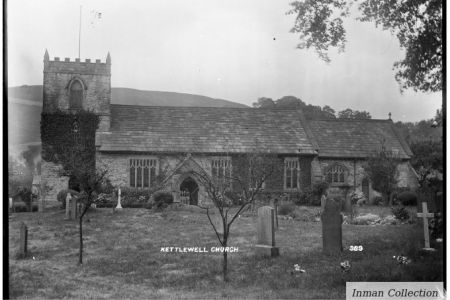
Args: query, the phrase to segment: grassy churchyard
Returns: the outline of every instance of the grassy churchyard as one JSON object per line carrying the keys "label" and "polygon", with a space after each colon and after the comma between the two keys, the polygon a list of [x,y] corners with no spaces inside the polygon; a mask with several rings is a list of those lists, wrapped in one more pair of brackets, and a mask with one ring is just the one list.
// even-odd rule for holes
{"label": "grassy churchyard", "polygon": [[[442,281],[442,248],[432,254],[423,255],[420,250],[423,246],[423,224],[413,216],[412,224],[394,225],[343,225],[343,252],[325,256],[322,252],[322,226],[316,217],[318,208],[308,207],[296,207],[298,217],[291,219],[280,217],[279,228],[276,232],[276,241],[281,256],[274,258],[255,257],[255,248],[257,215],[243,215],[232,225],[229,246],[238,247],[238,252],[229,254],[229,282],[222,282],[222,253],[211,253],[211,247],[219,246],[217,239],[204,213],[190,206],[159,212],[143,209],[124,209],[116,213],[109,209],[91,209],[84,219],[84,265],[78,265],[79,238],[78,233],[78,221],[64,220],[64,210],[55,208],[44,213],[15,213],[9,216],[9,234],[10,298],[60,299],[64,298],[119,299],[182,298],[260,298],[345,299],[345,281]],[[19,229],[22,221],[28,226],[28,258],[18,259],[16,255],[19,249]],[[207,248],[210,253],[161,253],[161,247],[196,247]],[[378,215],[389,214],[389,208],[369,207],[365,211],[377,211]],[[412,261],[408,264],[399,265],[393,256],[403,255]],[[347,259],[350,263],[350,271],[343,272],[339,264]],[[306,272],[291,274],[296,263]],[[362,251],[348,251],[351,245],[364,247]]]}

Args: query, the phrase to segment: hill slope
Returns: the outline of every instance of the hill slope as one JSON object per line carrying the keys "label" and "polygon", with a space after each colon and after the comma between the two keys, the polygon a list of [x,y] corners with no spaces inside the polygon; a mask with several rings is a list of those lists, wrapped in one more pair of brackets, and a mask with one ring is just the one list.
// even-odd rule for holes
{"label": "hill slope", "polygon": [[[14,149],[19,149],[17,145],[35,144],[40,142],[40,116],[42,109],[43,88],[41,84],[32,86],[8,87],[8,144],[11,151],[16,152]],[[112,104],[140,105],[145,106],[186,106],[209,107],[247,107],[245,105],[225,100],[212,98],[204,96],[181,93],[153,91],[144,91],[126,88],[112,88]],[[21,146],[20,151],[23,150]]]}
{"label": "hill slope", "polygon": [[[245,105],[226,100],[197,95],[182,93],[155,91],[148,91],[126,88],[111,88],[111,103],[114,104],[139,105],[148,106],[187,106],[210,107],[248,107]],[[42,103],[43,91],[42,85],[34,85],[32,86],[28,86],[12,87],[8,89],[9,97],[34,101]]]}

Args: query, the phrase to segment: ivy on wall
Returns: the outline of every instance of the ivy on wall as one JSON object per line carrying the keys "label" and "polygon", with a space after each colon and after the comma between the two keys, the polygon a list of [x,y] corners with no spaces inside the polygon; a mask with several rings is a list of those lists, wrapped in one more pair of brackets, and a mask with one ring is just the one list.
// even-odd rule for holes
{"label": "ivy on wall", "polygon": [[74,112],[65,112],[61,111],[49,112],[43,112],[41,115],[41,130],[42,156],[43,160],[56,163],[61,164],[66,172],[69,172],[81,164],[84,166],[95,167],[95,134],[99,124],[100,120],[99,116],[92,112],[81,110]]}

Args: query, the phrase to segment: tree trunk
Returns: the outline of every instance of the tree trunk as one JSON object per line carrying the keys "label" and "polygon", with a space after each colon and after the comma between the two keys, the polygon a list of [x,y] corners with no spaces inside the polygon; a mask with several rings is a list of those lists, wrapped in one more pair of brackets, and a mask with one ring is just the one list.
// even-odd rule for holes
{"label": "tree trunk", "polygon": [[79,264],[82,264],[83,245],[82,227],[82,217],[80,217],[79,220],[79,235],[80,241],[79,258]]}
{"label": "tree trunk", "polygon": [[227,246],[228,232],[228,228],[225,227],[224,229],[223,248],[224,246],[223,259],[223,281],[226,282],[228,281],[228,277],[227,258],[227,253],[225,250],[225,249]]}

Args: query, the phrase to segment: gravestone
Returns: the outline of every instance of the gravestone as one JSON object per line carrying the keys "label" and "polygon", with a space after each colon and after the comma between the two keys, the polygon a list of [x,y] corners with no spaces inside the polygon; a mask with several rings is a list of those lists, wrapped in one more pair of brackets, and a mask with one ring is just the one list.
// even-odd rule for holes
{"label": "gravestone", "polygon": [[70,193],[67,193],[67,195],[65,201],[65,209],[66,207],[65,214],[65,219],[68,220],[70,219],[70,208],[71,198],[72,198]]}
{"label": "gravestone", "polygon": [[121,190],[119,187],[118,192],[118,196],[117,200],[118,199],[116,208],[117,210],[122,209],[121,202]]}
{"label": "gravestone", "polygon": [[421,218],[423,218],[424,232],[425,247],[424,250],[434,250],[434,249],[430,247],[429,231],[428,224],[428,218],[433,218],[434,216],[434,214],[428,212],[427,204],[426,202],[422,202],[422,213],[417,213],[417,216]]}
{"label": "gravestone", "polygon": [[77,199],[76,197],[72,197],[70,201],[70,219],[74,220],[77,219],[78,215]]}
{"label": "gravestone", "polygon": [[28,229],[24,222],[22,222],[20,228],[19,247],[19,256],[22,257],[26,257],[28,250],[27,251],[28,243]]}
{"label": "gravestone", "polygon": [[326,194],[323,194],[321,197],[320,202],[321,200],[321,211],[323,212],[325,208],[327,198]]}
{"label": "gravestone", "polygon": [[274,215],[275,209],[269,206],[263,206],[258,209],[257,235],[257,243],[255,246],[256,254],[261,255],[274,257],[279,255],[279,248],[275,244],[275,227],[274,222],[275,220]]}
{"label": "gravestone", "polygon": [[342,243],[342,226],[343,218],[340,212],[341,205],[338,203],[330,199],[328,199],[326,203],[324,211],[321,216],[322,224],[323,253],[338,253],[343,250]]}
{"label": "gravestone", "polygon": [[13,198],[9,198],[9,212],[13,212],[14,207],[13,202]]}

